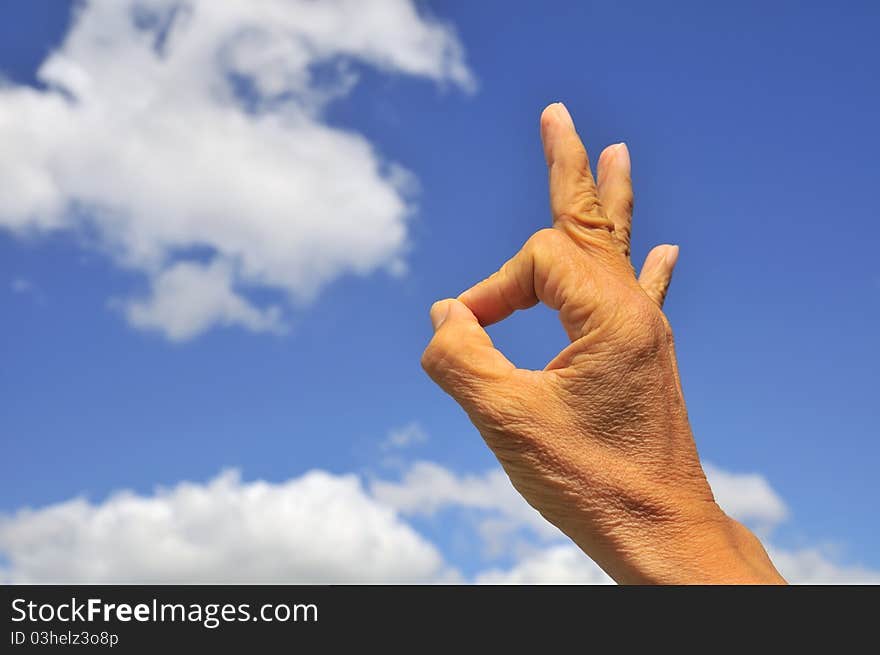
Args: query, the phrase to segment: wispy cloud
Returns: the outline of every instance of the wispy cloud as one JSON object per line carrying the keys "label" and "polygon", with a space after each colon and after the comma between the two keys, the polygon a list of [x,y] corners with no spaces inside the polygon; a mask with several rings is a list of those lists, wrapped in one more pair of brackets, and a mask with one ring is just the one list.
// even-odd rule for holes
{"label": "wispy cloud", "polygon": [[411,422],[399,428],[396,428],[390,431],[385,439],[381,444],[382,450],[392,450],[405,449],[417,445],[426,443],[428,440],[428,435],[424,428],[417,422]]}
{"label": "wispy cloud", "polygon": [[10,289],[17,294],[24,294],[34,290],[34,286],[31,281],[21,277],[15,277],[10,284]]}
{"label": "wispy cloud", "polygon": [[37,284],[32,280],[21,276],[17,276],[10,281],[9,290],[17,296],[28,299],[37,305],[41,306],[46,304],[46,296]]}

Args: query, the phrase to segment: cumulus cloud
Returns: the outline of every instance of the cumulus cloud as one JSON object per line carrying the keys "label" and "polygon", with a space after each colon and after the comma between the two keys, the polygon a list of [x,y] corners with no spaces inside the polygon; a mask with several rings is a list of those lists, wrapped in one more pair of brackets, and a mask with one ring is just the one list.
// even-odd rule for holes
{"label": "cumulus cloud", "polygon": [[524,529],[538,537],[546,539],[559,538],[561,533],[549,523],[516,492],[505,473],[499,468],[490,469],[482,474],[470,474],[460,475],[436,463],[420,460],[411,465],[399,481],[373,480],[370,488],[376,498],[398,510],[405,515],[430,515],[447,508],[479,512],[482,518],[479,524],[483,538],[487,540],[490,552],[499,552],[498,544],[515,531]]}
{"label": "cumulus cloud", "polygon": [[787,518],[788,510],[785,503],[761,474],[731,473],[706,462],[704,469],[718,503],[729,515],[743,522],[755,524],[761,527],[771,528]]}
{"label": "cumulus cloud", "polygon": [[202,332],[215,323],[241,325],[253,331],[282,333],[286,330],[280,318],[281,310],[276,305],[260,310],[232,290],[233,270],[222,261],[215,261],[208,265],[186,262],[177,263],[162,271],[152,280],[152,292],[147,298],[133,300],[125,304],[125,310],[129,323],[140,328],[163,330],[169,339],[179,341],[188,339]]}
{"label": "cumulus cloud", "polygon": [[[442,544],[432,543],[405,520],[405,516],[428,515],[448,508],[463,516],[476,512],[483,518],[476,531],[477,539],[496,538],[499,523],[507,548],[488,552],[491,561],[469,579],[480,584],[603,584],[611,581],[599,567],[549,525],[513,491],[499,469],[480,475],[459,475],[433,462],[418,462],[397,481],[376,481],[366,486],[359,476],[313,471],[281,483],[244,482],[236,472],[227,472],[206,483],[185,483],[147,495],[120,492],[96,504],[80,498],[33,510],[26,509],[0,519],[0,581],[25,583],[224,582],[348,583],[443,582],[463,580],[458,572],[465,564],[446,559]],[[842,565],[832,553],[820,548],[784,549],[768,544],[769,552],[783,575],[793,583],[880,583],[880,571],[853,565]],[[751,488],[755,477],[714,470],[730,478],[730,489]],[[757,513],[754,496],[747,512],[763,521],[776,510]],[[460,526],[468,530],[475,524],[465,519]],[[513,530],[519,530],[517,540],[508,539]]]}
{"label": "cumulus cloud", "polygon": [[[87,234],[120,266],[146,274],[154,295],[121,303],[124,314],[135,327],[156,329],[175,339],[190,338],[216,324],[234,324],[256,331],[277,331],[281,321],[276,308],[258,308],[243,295],[248,287],[274,288],[292,303],[306,302],[340,274],[403,270],[412,175],[382,157],[370,142],[357,132],[329,126],[322,116],[327,103],[348,93],[357,80],[356,63],[470,89],[474,83],[452,28],[419,14],[411,0],[364,3],[353,0],[265,0],[255,3],[244,0],[92,0],[81,5],[62,46],[45,60],[36,75],[45,87],[0,86],[0,226],[17,233],[43,233],[66,228]],[[192,295],[204,292],[210,297],[191,307]]]}
{"label": "cumulus cloud", "polygon": [[776,548],[771,545],[768,550],[773,562],[788,581],[799,584],[880,584],[880,571],[857,565],[841,565],[829,554],[818,548],[807,548],[792,550]]}
{"label": "cumulus cloud", "polygon": [[130,582],[153,583],[255,582],[272,583],[366,583],[435,581],[446,575],[439,551],[398,517],[394,510],[377,502],[366,494],[358,477],[314,471],[283,483],[243,482],[235,472],[226,472],[206,484],[184,483],[151,496],[119,493],[96,505],[79,498],[37,510],[23,510],[0,521],[0,550],[9,564],[2,577],[12,583],[119,583]]}
{"label": "cumulus cloud", "polygon": [[613,584],[613,580],[578,548],[570,544],[560,544],[537,551],[524,557],[515,565],[508,569],[491,569],[478,574],[474,580],[479,584],[510,585],[533,584]]}

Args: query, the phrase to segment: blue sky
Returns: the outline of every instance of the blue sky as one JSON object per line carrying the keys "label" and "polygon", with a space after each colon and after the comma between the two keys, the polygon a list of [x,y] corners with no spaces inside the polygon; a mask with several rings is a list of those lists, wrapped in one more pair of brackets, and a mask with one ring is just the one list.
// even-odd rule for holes
{"label": "blue sky", "polygon": [[[421,18],[451,26],[476,87],[449,75],[384,70],[352,56],[346,67],[359,81],[320,109],[320,124],[365,137],[384,162],[398,162],[417,180],[406,226],[405,272],[340,273],[317,285],[314,299],[288,302],[278,285],[250,286],[249,299],[283,307],[285,334],[219,325],[180,342],[132,326],[112,300],[147,293],[146,269],[119,264],[86,228],[6,230],[0,221],[0,314],[2,318],[0,510],[10,516],[23,506],[44,507],[82,494],[97,503],[119,488],[149,496],[156,486],[208,480],[225,468],[239,468],[244,479],[280,483],[313,469],[394,479],[401,471],[381,445],[390,432],[415,423],[428,438],[401,452],[401,461],[428,460],[460,475],[480,475],[496,463],[461,411],[420,371],[419,356],[430,335],[427,307],[489,274],[549,219],[537,121],[544,104],[562,99],[570,109],[594,159],[605,145],[625,140],[632,154],[636,195],[633,249],[637,265],[657,242],[678,243],[682,252],[665,309],[673,325],[689,414],[702,457],[728,472],[760,474],[784,500],[790,516],[774,528],[772,542],[781,549],[823,547],[838,564],[880,568],[876,519],[878,443],[876,327],[880,318],[880,278],[875,261],[880,235],[876,206],[880,61],[876,41],[880,12],[874,2],[809,8],[800,3],[553,3],[481,3],[450,1],[418,5]],[[37,85],[36,69],[70,29],[68,6],[60,2],[21,0],[0,8],[0,71],[12,85]],[[551,313],[541,308],[514,317],[490,331],[500,348],[521,366],[541,368],[563,344],[564,334]],[[460,512],[410,518],[410,523],[467,576],[486,565]]]}

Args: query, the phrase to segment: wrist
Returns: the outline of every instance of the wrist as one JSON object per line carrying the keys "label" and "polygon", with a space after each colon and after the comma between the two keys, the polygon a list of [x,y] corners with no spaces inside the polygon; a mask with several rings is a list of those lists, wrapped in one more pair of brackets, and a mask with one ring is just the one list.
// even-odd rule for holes
{"label": "wrist", "polygon": [[625,584],[786,584],[784,578],[778,573],[757,537],[742,524],[726,515],[713,501],[710,506],[701,510],[698,516],[676,523],[659,524],[652,527],[643,526],[628,538],[619,541],[617,565],[609,571],[618,582]]}

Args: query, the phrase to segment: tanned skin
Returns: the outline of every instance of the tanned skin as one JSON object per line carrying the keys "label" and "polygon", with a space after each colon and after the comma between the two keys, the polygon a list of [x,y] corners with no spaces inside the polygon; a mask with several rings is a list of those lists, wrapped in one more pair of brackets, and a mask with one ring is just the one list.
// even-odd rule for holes
{"label": "tanned skin", "polygon": [[[523,497],[621,584],[784,583],[757,537],[718,507],[702,469],[689,422],[677,368],[672,331],[661,308],[678,254],[677,246],[659,245],[649,253],[637,278],[629,257],[633,196],[628,149],[624,144],[612,145],[601,152],[594,181],[586,151],[567,108],[558,102],[547,107],[541,117],[541,133],[548,166],[552,227],[539,230],[495,273],[455,298],[438,301],[430,310],[435,332],[421,359],[424,369],[466,412]],[[540,302],[557,311],[570,342],[542,371],[518,369],[494,346],[484,327]]]}

